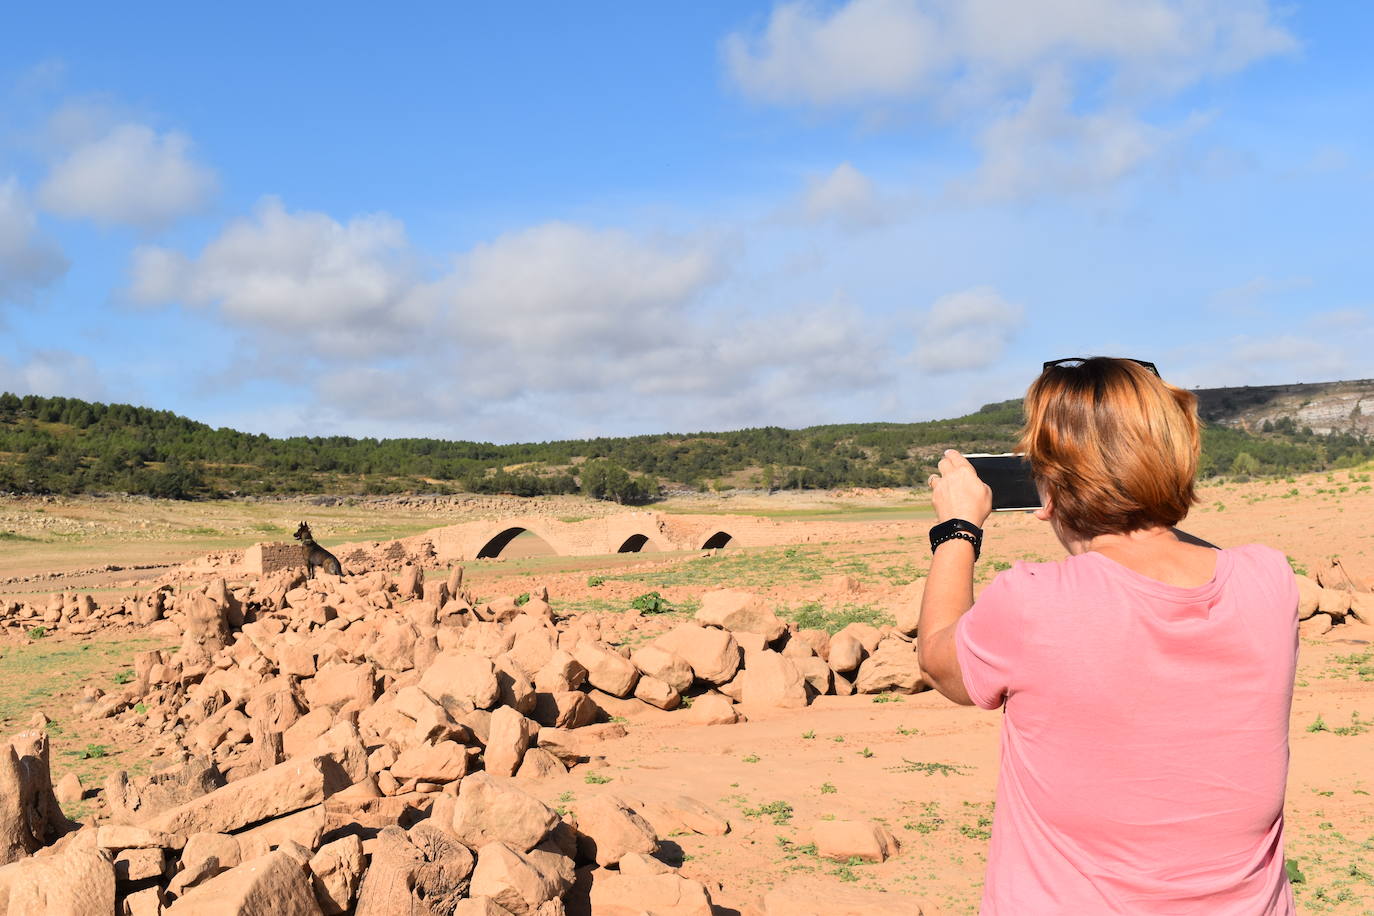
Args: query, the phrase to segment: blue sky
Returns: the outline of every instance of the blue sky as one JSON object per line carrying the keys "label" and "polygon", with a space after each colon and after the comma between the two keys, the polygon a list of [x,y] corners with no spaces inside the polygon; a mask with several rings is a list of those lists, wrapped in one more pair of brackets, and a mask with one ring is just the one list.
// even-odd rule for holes
{"label": "blue sky", "polygon": [[1045,358],[1106,352],[1152,359],[1180,385],[1255,384],[1374,377],[1374,67],[1361,40],[1374,28],[1374,7],[1353,1],[1281,6],[1258,0],[854,0],[810,3],[552,3],[317,7],[243,4],[215,13],[186,4],[17,8],[0,35],[0,389],[144,404],[247,430],[283,434],[418,435],[516,441],[612,434],[949,416],[1020,393]]}

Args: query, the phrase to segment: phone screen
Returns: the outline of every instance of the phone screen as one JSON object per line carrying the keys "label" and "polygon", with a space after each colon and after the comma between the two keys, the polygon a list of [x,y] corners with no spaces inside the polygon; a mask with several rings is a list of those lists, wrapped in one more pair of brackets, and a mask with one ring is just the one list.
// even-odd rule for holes
{"label": "phone screen", "polygon": [[992,507],[994,511],[1032,510],[1041,507],[1041,500],[1033,479],[1029,462],[1020,454],[985,455],[965,455],[973,466],[980,479],[992,489]]}

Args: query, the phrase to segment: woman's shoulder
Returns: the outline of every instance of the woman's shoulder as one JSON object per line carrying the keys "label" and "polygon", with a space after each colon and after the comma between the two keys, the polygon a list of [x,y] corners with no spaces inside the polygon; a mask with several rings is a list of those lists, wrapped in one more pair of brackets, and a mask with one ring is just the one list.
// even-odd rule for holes
{"label": "woman's shoulder", "polygon": [[1261,570],[1276,574],[1290,576],[1294,573],[1289,559],[1282,551],[1264,544],[1253,543],[1233,547],[1223,548],[1222,552],[1228,556],[1233,565],[1243,565],[1252,569]]}

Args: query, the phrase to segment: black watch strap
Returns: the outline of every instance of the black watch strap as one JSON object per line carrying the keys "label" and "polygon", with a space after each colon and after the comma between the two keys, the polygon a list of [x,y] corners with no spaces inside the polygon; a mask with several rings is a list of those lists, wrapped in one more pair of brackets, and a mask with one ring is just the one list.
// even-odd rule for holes
{"label": "black watch strap", "polygon": [[932,553],[942,544],[950,540],[960,539],[969,541],[973,545],[975,562],[980,557],[983,534],[983,530],[977,526],[965,520],[956,518],[938,524],[931,528],[929,534]]}

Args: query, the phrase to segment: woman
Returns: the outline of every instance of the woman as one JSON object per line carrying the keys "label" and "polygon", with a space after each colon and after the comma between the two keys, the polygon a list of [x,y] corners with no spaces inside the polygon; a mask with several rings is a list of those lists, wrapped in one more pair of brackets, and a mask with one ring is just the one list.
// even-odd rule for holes
{"label": "woman", "polygon": [[1182,914],[1276,916],[1295,912],[1284,868],[1282,814],[1288,759],[1287,734],[1296,659],[1297,589],[1284,555],[1261,545],[1215,550],[1175,530],[1192,504],[1200,442],[1195,397],[1159,379],[1148,363],[1099,357],[1050,363],[1028,391],[1022,444],[1043,499],[1036,518],[1048,522],[1070,556],[1058,562],[1020,563],[997,577],[974,602],[973,570],[992,496],[958,452],[947,451],[931,481],[938,524],[932,531],[933,559],[919,621],[921,667],[940,692],[957,703],[1004,709],[1000,774],[982,914]]}

